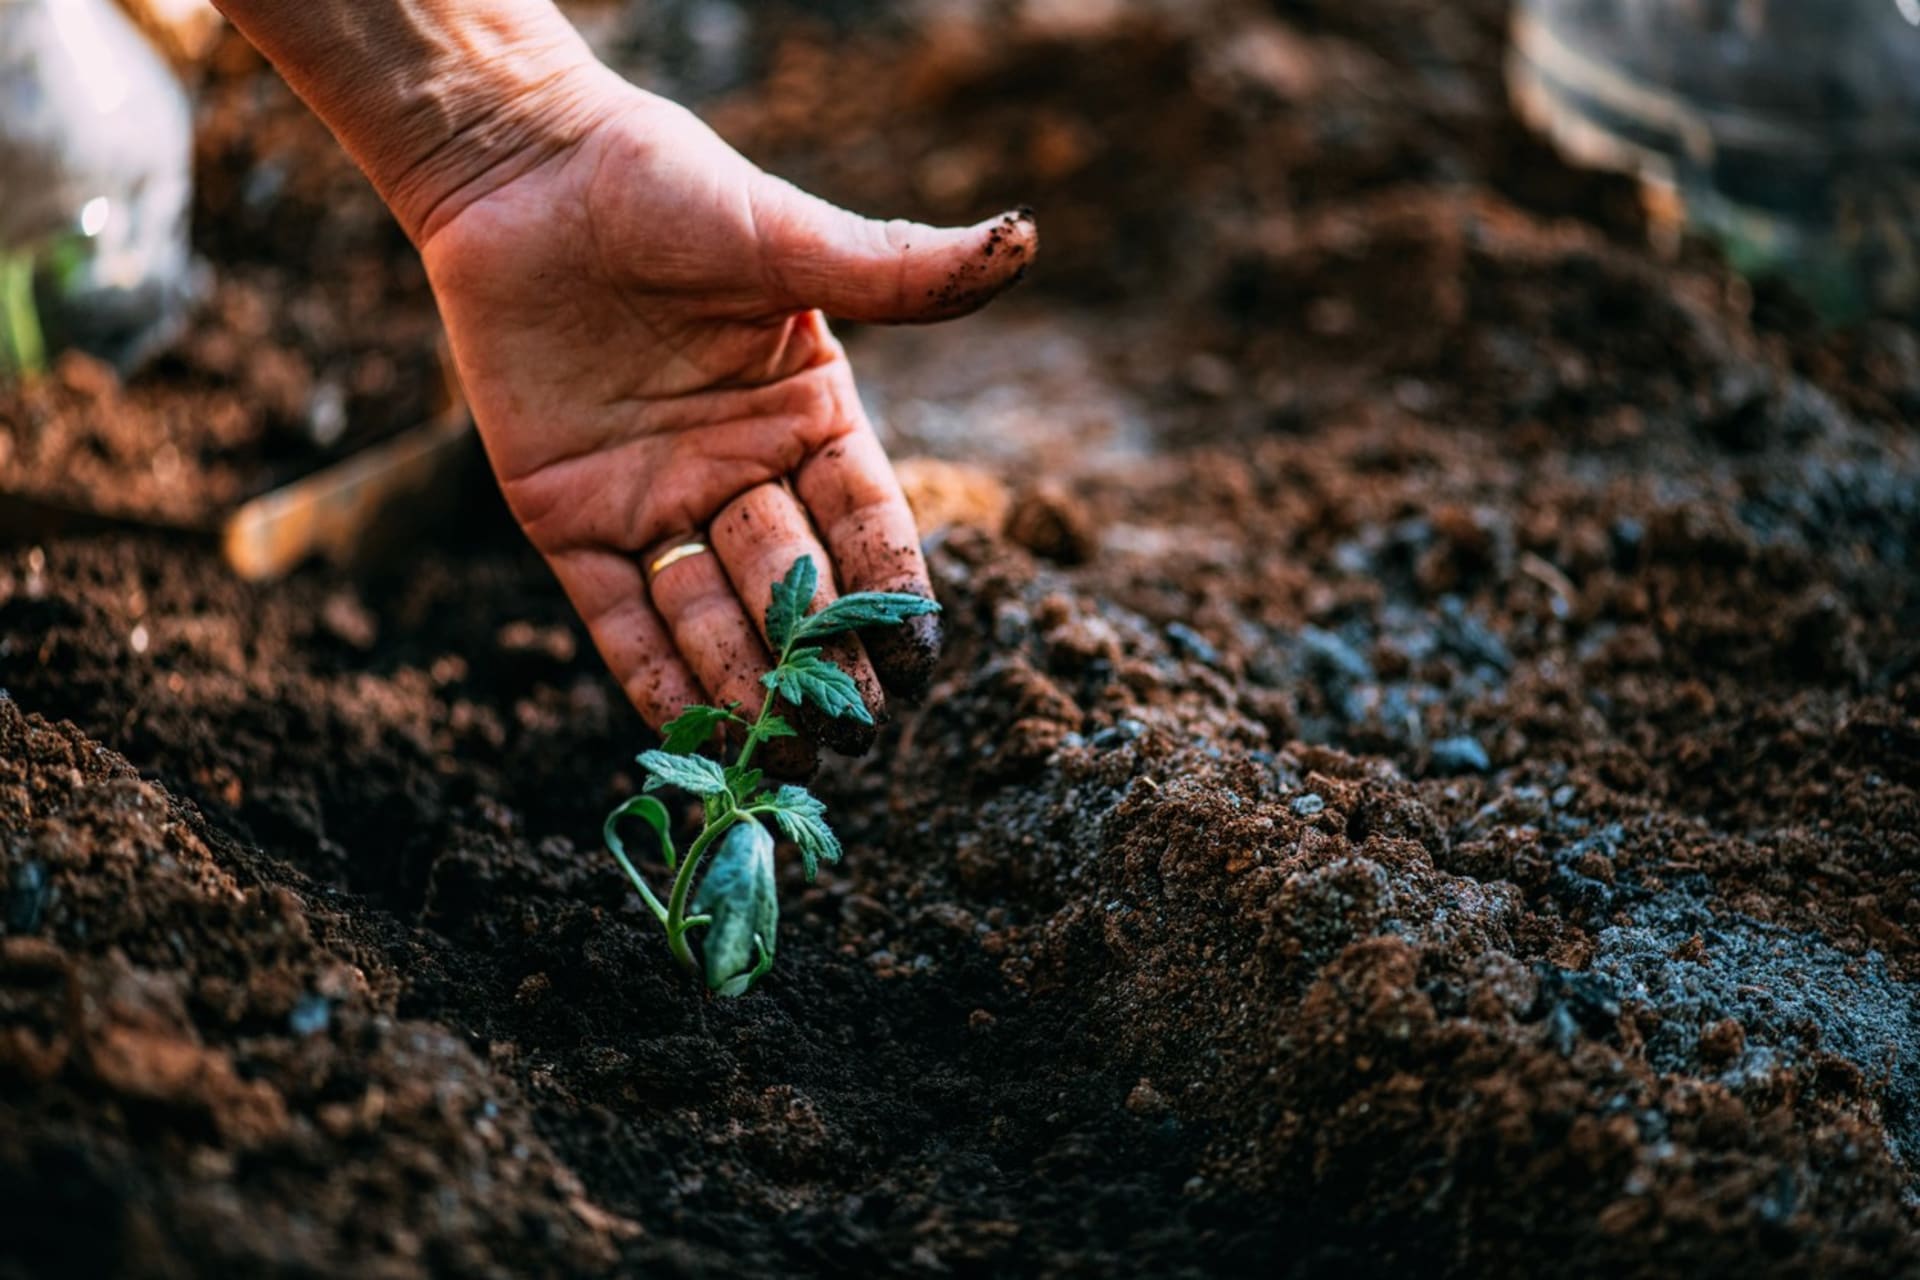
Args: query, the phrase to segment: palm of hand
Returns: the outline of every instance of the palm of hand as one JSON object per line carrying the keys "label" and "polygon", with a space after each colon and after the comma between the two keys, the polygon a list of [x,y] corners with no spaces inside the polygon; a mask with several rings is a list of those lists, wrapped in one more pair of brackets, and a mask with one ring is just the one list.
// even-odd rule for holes
{"label": "palm of hand", "polygon": [[[859,401],[848,362],[816,306],[861,320],[928,320],[973,309],[1020,275],[1034,248],[1031,222],[1019,218],[959,233],[856,219],[759,172],[685,111],[632,89],[581,141],[478,198],[427,237],[422,250],[481,436],[514,514],[549,562],[631,700],[656,727],[693,701],[740,702],[757,711],[768,661],[759,628],[773,584],[800,554],[812,555],[821,573],[821,605],[840,589],[931,592],[910,513]],[[883,686],[923,678],[937,639],[930,621],[869,657],[853,639],[834,656],[855,678],[873,711],[884,712]],[[648,575],[661,553],[694,541],[716,554],[687,556]],[[832,744],[857,751],[866,744],[858,733]]]}

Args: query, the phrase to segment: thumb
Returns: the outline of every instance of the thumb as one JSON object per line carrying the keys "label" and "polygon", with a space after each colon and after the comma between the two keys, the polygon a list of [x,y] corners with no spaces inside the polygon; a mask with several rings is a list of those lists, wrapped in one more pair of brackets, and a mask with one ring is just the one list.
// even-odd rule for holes
{"label": "thumb", "polygon": [[878,221],[854,215],[776,178],[764,177],[755,194],[755,216],[770,284],[781,306],[820,309],[833,317],[867,323],[926,323],[958,317],[979,309],[1024,276],[1038,250],[1038,232],[1031,210],[1020,209],[965,229],[942,229],[902,220]]}

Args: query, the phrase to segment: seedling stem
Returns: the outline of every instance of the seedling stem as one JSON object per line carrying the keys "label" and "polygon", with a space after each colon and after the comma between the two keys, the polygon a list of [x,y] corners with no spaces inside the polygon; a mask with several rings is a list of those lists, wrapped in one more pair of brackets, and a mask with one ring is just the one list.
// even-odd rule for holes
{"label": "seedling stem", "polygon": [[[609,849],[666,934],[670,954],[686,970],[697,975],[704,969],[689,943],[692,930],[706,928],[704,972],[709,986],[724,996],[742,995],[773,963],[778,916],[769,821],[800,849],[809,881],[821,861],[838,862],[841,846],[824,819],[825,807],[801,786],[766,787],[751,761],[762,742],[795,734],[775,703],[811,704],[828,715],[873,722],[852,679],[809,642],[863,628],[894,625],[939,610],[936,602],[909,594],[865,592],[839,597],[817,613],[809,613],[819,578],[812,558],[802,556],[773,589],[765,627],[778,659],[762,681],[769,692],[751,722],[736,707],[689,706],[664,729],[662,746],[638,757],[647,772],[646,793],[672,785],[702,797],[703,827],[683,858],[674,849],[669,811],[649,793],[628,800],[610,815],[603,830]],[[673,879],[664,905],[627,854],[616,825],[625,817],[641,817],[653,830]],[[735,761],[725,766],[697,753],[727,725],[746,729]],[[702,865],[716,845],[720,846],[703,878]]]}

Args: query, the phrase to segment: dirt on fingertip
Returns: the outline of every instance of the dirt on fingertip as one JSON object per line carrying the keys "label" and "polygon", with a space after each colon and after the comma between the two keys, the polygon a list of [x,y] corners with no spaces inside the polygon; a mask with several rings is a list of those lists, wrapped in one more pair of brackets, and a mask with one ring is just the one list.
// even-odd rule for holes
{"label": "dirt on fingertip", "polygon": [[[1504,106],[1501,5],[1125,3],[769,8],[743,28],[728,89],[700,109],[754,158],[850,206],[945,222],[1027,198],[1047,220],[1048,256],[1017,296],[947,329],[850,333],[863,392],[914,482],[946,643],[920,701],[897,700],[872,752],[827,762],[815,783],[847,852],[812,885],[783,853],[779,964],[746,999],[715,1000],[680,973],[598,836],[651,740],[493,494],[471,493],[461,525],[362,575],[316,566],[274,585],[235,582],[209,547],[151,531],[59,534],[0,548],[0,1275],[201,1275],[1908,1275],[1920,1266],[1920,337],[1892,321],[1827,332],[1785,291],[1740,280],[1703,250],[1655,256],[1625,184],[1561,167]],[[365,262],[363,306],[413,289],[412,258],[283,86],[236,52],[216,75],[203,120],[200,250],[320,334],[354,328],[316,246]],[[0,391],[0,429],[17,453],[40,422],[93,459],[85,486],[142,463],[88,431],[166,423],[183,487],[264,449],[278,410],[250,376],[169,363],[124,386]]]}
{"label": "dirt on fingertip", "polygon": [[943,283],[927,292],[925,313],[915,317],[915,323],[933,323],[965,316],[981,308],[1025,279],[1037,257],[1038,237],[1032,212],[1025,210],[1005,214],[989,232],[976,257],[954,268]]}
{"label": "dirt on fingertip", "polygon": [[942,647],[944,628],[937,616],[921,615],[907,620],[899,626],[865,629],[859,633],[861,642],[891,696],[914,702],[923,697],[934,675]]}

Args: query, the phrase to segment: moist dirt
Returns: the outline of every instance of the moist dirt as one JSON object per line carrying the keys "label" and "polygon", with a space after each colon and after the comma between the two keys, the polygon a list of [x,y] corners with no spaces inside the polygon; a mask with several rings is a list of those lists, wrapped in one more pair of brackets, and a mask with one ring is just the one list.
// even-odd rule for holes
{"label": "moist dirt", "polygon": [[[655,83],[708,85],[701,110],[753,157],[858,208],[970,221],[990,207],[1036,207],[1044,249],[1012,304],[940,332],[851,334],[863,386],[913,467],[949,643],[921,702],[896,708],[866,758],[831,760],[817,783],[849,852],[811,887],[787,864],[779,966],[747,999],[713,1000],[682,975],[597,838],[650,740],[491,492],[471,489],[453,525],[357,576],[316,566],[274,586],[241,585],[197,537],[152,529],[28,536],[0,551],[0,1275],[789,1275],[1920,1275],[1920,337],[1886,321],[1826,334],[1789,295],[1734,279],[1706,251],[1652,252],[1627,185],[1564,168],[1512,120],[1500,89],[1502,6],[1356,3],[769,5],[729,56],[619,45]],[[415,420],[428,402],[436,330],[418,266],[365,187],[269,72],[229,45],[203,94],[196,235],[218,279],[180,345],[131,382],[72,358],[40,385],[0,392],[0,475],[8,491],[183,523]]]}

